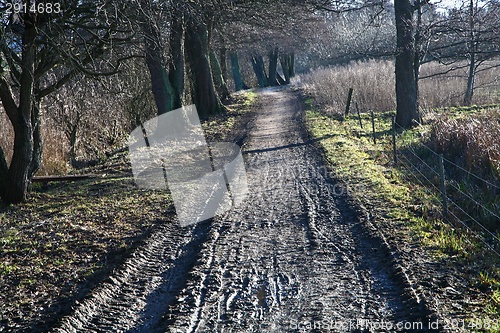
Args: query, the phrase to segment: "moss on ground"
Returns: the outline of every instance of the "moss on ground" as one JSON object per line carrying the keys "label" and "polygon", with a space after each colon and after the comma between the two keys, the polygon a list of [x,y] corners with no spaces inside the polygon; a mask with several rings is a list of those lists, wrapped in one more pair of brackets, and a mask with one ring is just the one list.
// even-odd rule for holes
{"label": "moss on ground", "polygon": [[[375,135],[373,134],[370,114],[364,112],[360,115],[362,127],[358,115],[342,116],[323,112],[321,106],[315,104],[314,98],[308,97],[305,101],[307,106],[306,115],[306,124],[312,138],[317,140],[336,177],[347,184],[352,189],[351,194],[365,206],[391,224],[401,242],[417,243],[444,265],[452,265],[468,267],[470,287],[480,300],[482,306],[464,310],[469,311],[479,318],[486,318],[486,322],[500,318],[500,277],[499,260],[490,254],[483,243],[472,237],[461,228],[444,220],[441,214],[441,204],[439,192],[426,190],[405,168],[393,165],[391,119],[393,112],[375,113]],[[425,137],[428,125],[398,134],[398,146],[400,150],[417,149]],[[453,109],[458,118],[483,110],[475,106],[465,109]],[[483,331],[496,332],[495,327]],[[376,143],[372,142],[375,136]]]}

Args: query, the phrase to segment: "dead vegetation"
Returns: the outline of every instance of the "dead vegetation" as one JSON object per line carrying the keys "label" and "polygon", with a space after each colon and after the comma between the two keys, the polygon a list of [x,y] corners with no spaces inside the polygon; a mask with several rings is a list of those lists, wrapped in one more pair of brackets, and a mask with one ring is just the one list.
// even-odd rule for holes
{"label": "dead vegetation", "polygon": [[[29,200],[24,204],[10,206],[0,205],[0,315],[0,331],[19,332],[45,332],[61,314],[66,313],[73,304],[101,281],[130,254],[132,250],[142,243],[156,226],[166,223],[174,223],[174,211],[169,191],[138,190],[134,182],[126,148],[107,155],[87,164],[88,167],[70,172],[99,174],[101,177],[75,182],[34,184]],[[235,98],[228,113],[217,116],[217,121],[210,119],[202,124],[209,140],[218,139],[234,141],[249,122],[252,116],[251,107],[256,95],[249,93]]]}
{"label": "dead vegetation", "polygon": [[495,108],[475,114],[459,117],[446,113],[435,118],[431,125],[430,136],[430,145],[455,163],[485,178],[491,179],[500,174],[500,108]]}

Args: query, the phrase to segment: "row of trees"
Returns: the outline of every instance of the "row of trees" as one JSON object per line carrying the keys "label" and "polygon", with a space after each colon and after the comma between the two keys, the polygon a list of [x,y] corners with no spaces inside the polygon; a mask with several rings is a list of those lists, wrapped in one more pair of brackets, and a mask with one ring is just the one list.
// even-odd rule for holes
{"label": "row of trees", "polygon": [[[85,77],[113,76],[128,68],[131,61],[142,58],[149,73],[151,90],[158,114],[163,114],[188,102],[196,104],[202,118],[225,110],[221,100],[228,97],[226,56],[230,56],[236,89],[246,88],[239,66],[238,51],[242,44],[261,42],[252,52],[252,57],[255,61],[255,72],[262,87],[287,83],[294,74],[294,52],[283,52],[287,33],[277,33],[275,28],[294,16],[289,13],[299,13],[293,1],[274,2],[263,0],[234,1],[228,0],[195,1],[189,0],[133,0],[124,2],[115,0],[62,0],[57,2],[41,0],[1,0],[0,5],[1,10],[0,51],[0,100],[14,131],[13,152],[9,162],[0,146],[0,196],[5,203],[18,203],[25,199],[31,180],[41,165],[43,148],[41,129],[42,102],[70,83]],[[76,131],[82,117],[78,109],[72,117],[65,117],[66,112],[77,103],[64,102],[60,105],[61,115],[68,125],[65,131],[70,141],[73,155],[76,142]],[[267,53],[270,57],[267,74],[262,55]],[[230,34],[237,27],[243,31],[241,35]],[[274,12],[274,18],[270,24],[268,11]],[[283,68],[279,75],[278,64]]]}
{"label": "row of trees", "polygon": [[316,66],[324,66],[340,64],[354,60],[382,57],[387,58],[396,58],[396,69],[398,117],[396,122],[404,127],[413,126],[419,120],[418,87],[419,80],[429,78],[420,74],[420,65],[433,61],[442,63],[443,72],[431,74],[432,76],[462,73],[465,79],[463,98],[463,105],[472,104],[475,88],[475,77],[477,73],[489,70],[499,65],[498,61],[494,61],[500,53],[500,11],[499,1],[460,0],[453,3],[455,7],[445,8],[440,0],[403,0],[392,3],[379,1],[380,6],[373,4],[357,11],[344,11],[337,15],[323,14],[322,27],[315,33],[321,37],[313,41],[306,60]]}

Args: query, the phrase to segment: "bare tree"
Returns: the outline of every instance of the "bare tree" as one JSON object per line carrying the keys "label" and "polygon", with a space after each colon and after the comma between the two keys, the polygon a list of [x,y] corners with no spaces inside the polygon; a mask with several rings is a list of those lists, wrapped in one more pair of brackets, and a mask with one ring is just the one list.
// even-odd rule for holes
{"label": "bare tree", "polygon": [[429,25],[427,29],[430,36],[426,56],[422,61],[438,61],[449,69],[437,74],[445,74],[459,70],[465,72],[465,86],[463,100],[463,105],[469,105],[473,102],[473,98],[476,87],[475,77],[477,73],[499,66],[498,62],[493,61],[500,53],[499,45],[500,41],[500,5],[498,1],[463,0]]}

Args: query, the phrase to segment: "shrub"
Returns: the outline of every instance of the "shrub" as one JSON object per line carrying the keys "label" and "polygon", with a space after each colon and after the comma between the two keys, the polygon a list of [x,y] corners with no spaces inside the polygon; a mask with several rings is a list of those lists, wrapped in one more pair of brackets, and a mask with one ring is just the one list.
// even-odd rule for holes
{"label": "shrub", "polygon": [[500,109],[487,111],[466,117],[452,117],[448,113],[438,117],[432,122],[430,133],[430,143],[436,150],[455,163],[462,166],[468,170],[486,177],[494,176],[498,176],[500,169]]}

